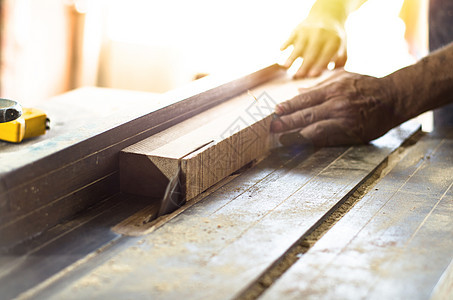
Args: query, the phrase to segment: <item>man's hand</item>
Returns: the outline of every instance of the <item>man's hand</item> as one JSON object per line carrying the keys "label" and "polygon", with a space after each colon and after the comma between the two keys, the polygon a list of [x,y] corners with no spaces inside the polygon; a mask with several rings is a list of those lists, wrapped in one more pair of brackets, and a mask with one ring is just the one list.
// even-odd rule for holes
{"label": "man's hand", "polygon": [[312,77],[319,76],[327,67],[330,62],[334,62],[336,67],[343,67],[347,59],[346,50],[345,32],[343,26],[340,22],[333,20],[324,20],[320,19],[314,20],[307,19],[301,23],[296,27],[287,41],[282,45],[281,50],[284,50],[291,45],[295,47],[284,65],[288,69],[298,57],[303,57],[303,63],[294,76],[295,78]]}
{"label": "man's hand", "polygon": [[285,145],[304,142],[313,144],[318,147],[366,143],[382,135],[392,128],[405,120],[402,112],[397,111],[395,89],[391,80],[350,73],[340,69],[333,76],[314,88],[309,89],[292,99],[277,105],[275,112],[279,116],[271,125],[271,130],[276,133],[285,132],[291,132],[281,136],[280,142]]}

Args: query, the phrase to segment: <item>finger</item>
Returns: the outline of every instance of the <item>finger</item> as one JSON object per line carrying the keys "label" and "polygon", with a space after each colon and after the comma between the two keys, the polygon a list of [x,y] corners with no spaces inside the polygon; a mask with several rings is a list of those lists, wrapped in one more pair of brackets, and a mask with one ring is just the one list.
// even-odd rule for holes
{"label": "finger", "polygon": [[292,32],[289,38],[284,42],[280,48],[281,52],[282,51],[288,48],[289,46],[289,45],[293,44],[293,42],[295,38],[295,32]]}
{"label": "finger", "polygon": [[347,52],[348,51],[344,50],[335,57],[333,61],[335,62],[335,68],[344,67],[346,63],[347,59]]}
{"label": "finger", "polygon": [[326,97],[324,89],[314,88],[302,94],[296,96],[289,100],[283,102],[277,105],[275,109],[275,113],[280,116],[290,114],[296,111],[318,105],[325,101]]}
{"label": "finger", "polygon": [[334,40],[326,44],[326,45],[322,50],[317,60],[312,67],[308,74],[308,77],[316,77],[320,75],[325,70],[326,70],[329,63],[335,54],[338,50],[340,43],[339,41]]}
{"label": "finger", "polygon": [[345,66],[347,59],[348,61],[348,55],[347,57],[346,53],[342,53],[344,54],[340,55],[334,60],[335,64],[335,68],[344,67],[344,64]]}
{"label": "finger", "polygon": [[294,76],[294,78],[298,79],[299,78],[303,78],[307,76],[312,67],[318,59],[318,56],[320,52],[321,48],[321,47],[318,42],[311,42],[306,48],[304,52],[303,59],[304,59],[302,65],[299,69]]}
{"label": "finger", "polygon": [[305,39],[294,43],[294,48],[291,54],[286,61],[284,65],[285,68],[289,68],[294,62],[296,59],[302,55],[305,45]]}
{"label": "finger", "polygon": [[297,111],[289,115],[282,116],[274,121],[271,125],[271,130],[274,132],[283,132],[296,129],[303,128],[312,124],[329,118],[331,114],[328,108],[321,104],[321,105],[316,106]]}
{"label": "finger", "polygon": [[360,144],[364,142],[350,129],[344,126],[344,120],[340,119],[330,119],[317,122],[301,130],[300,133],[304,138],[310,141],[314,146],[319,147],[334,146],[349,145]]}
{"label": "finger", "polygon": [[305,138],[301,135],[299,131],[294,131],[296,132],[291,132],[286,134],[282,134],[279,139],[280,143],[284,146],[304,145],[305,146],[312,146],[312,145],[311,141]]}

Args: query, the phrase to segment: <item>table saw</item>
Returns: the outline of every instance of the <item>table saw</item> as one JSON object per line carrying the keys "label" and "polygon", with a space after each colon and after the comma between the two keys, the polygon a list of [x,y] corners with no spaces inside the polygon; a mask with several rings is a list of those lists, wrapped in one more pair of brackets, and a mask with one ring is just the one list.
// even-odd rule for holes
{"label": "table saw", "polygon": [[[276,64],[259,70],[229,78],[204,78],[184,88],[161,95],[141,92],[85,87],[56,97],[41,105],[51,119],[51,130],[45,135],[18,144],[0,143],[0,299],[258,299],[313,299],[324,298],[357,299],[452,299],[453,292],[453,129],[437,128],[431,133],[422,132],[419,125],[412,121],[403,124],[367,145],[324,148],[271,146],[262,153],[247,147],[234,157],[244,158],[245,153],[255,153],[257,157],[243,160],[225,175],[202,173],[216,180],[193,181],[208,184],[191,195],[186,204],[172,213],[156,218],[160,196],[146,194],[135,182],[145,186],[153,184],[149,171],[133,169],[121,174],[122,159],[134,145],[155,144],[161,147],[184,137],[197,127],[220,118],[218,110],[226,110],[247,98],[248,89],[259,95],[264,91],[272,99],[285,100],[307,81],[292,81]],[[215,144],[222,153],[230,149],[220,142],[227,139],[211,128],[213,134],[221,136]],[[135,171],[139,175],[125,186],[120,178],[134,176]],[[146,155],[152,151],[135,146]],[[200,166],[208,172],[212,163]],[[241,132],[252,126],[246,121]],[[196,162],[203,163],[203,151]],[[268,122],[265,115],[259,122]]]}

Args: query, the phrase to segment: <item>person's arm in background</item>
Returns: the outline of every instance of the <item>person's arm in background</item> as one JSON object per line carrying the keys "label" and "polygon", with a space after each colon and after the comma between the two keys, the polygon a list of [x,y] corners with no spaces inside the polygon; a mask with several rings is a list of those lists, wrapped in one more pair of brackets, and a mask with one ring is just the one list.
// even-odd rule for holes
{"label": "person's arm in background", "polygon": [[453,42],[451,44],[427,56],[415,64],[399,70],[387,76],[379,78],[340,71],[336,73],[334,77],[319,86],[302,93],[292,99],[277,105],[275,113],[281,117],[274,120],[271,126],[273,133],[293,131],[280,137],[281,142],[286,145],[290,144],[307,142],[317,146],[331,146],[364,143],[368,142],[384,134],[392,128],[424,112],[453,102]]}
{"label": "person's arm in background", "polygon": [[298,57],[303,57],[303,64],[295,74],[294,78],[313,77],[320,75],[331,61],[335,62],[335,67],[344,66],[347,58],[346,51],[346,39],[345,35],[344,24],[349,14],[360,7],[367,0],[317,0],[311,9],[308,17],[294,29],[291,35],[286,42],[282,45],[281,50],[284,50],[291,45],[295,46],[284,66],[288,69]]}
{"label": "person's arm in background", "polygon": [[399,16],[405,24],[405,39],[408,44],[408,49],[411,55],[418,59],[420,59],[428,53],[428,1],[424,0],[404,0]]}

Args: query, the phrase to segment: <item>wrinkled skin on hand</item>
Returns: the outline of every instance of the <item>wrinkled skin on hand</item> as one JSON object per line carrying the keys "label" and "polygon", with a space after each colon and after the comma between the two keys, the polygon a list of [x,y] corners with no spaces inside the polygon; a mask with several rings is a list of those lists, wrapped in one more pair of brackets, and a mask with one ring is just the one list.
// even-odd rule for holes
{"label": "wrinkled skin on hand", "polygon": [[382,78],[378,78],[347,72],[342,69],[334,73],[332,77],[315,87],[303,90],[299,95],[287,101],[277,105],[275,112],[279,117],[274,120],[271,125],[271,131],[276,133],[285,132],[290,132],[281,136],[280,141],[285,145],[304,143],[312,144],[317,147],[358,144],[366,143],[384,134],[389,130],[404,121],[400,113],[396,111],[396,99],[392,82]]}
{"label": "wrinkled skin on hand", "polygon": [[327,69],[328,64],[332,61],[335,63],[335,67],[343,67],[347,58],[344,26],[338,22],[333,20],[325,20],[317,19],[313,20],[307,19],[298,25],[294,30],[286,42],[282,45],[281,50],[284,50],[291,45],[295,47],[283,67],[289,68],[299,56],[303,58],[303,63],[294,76],[295,78],[312,77],[319,76],[323,71]]}

